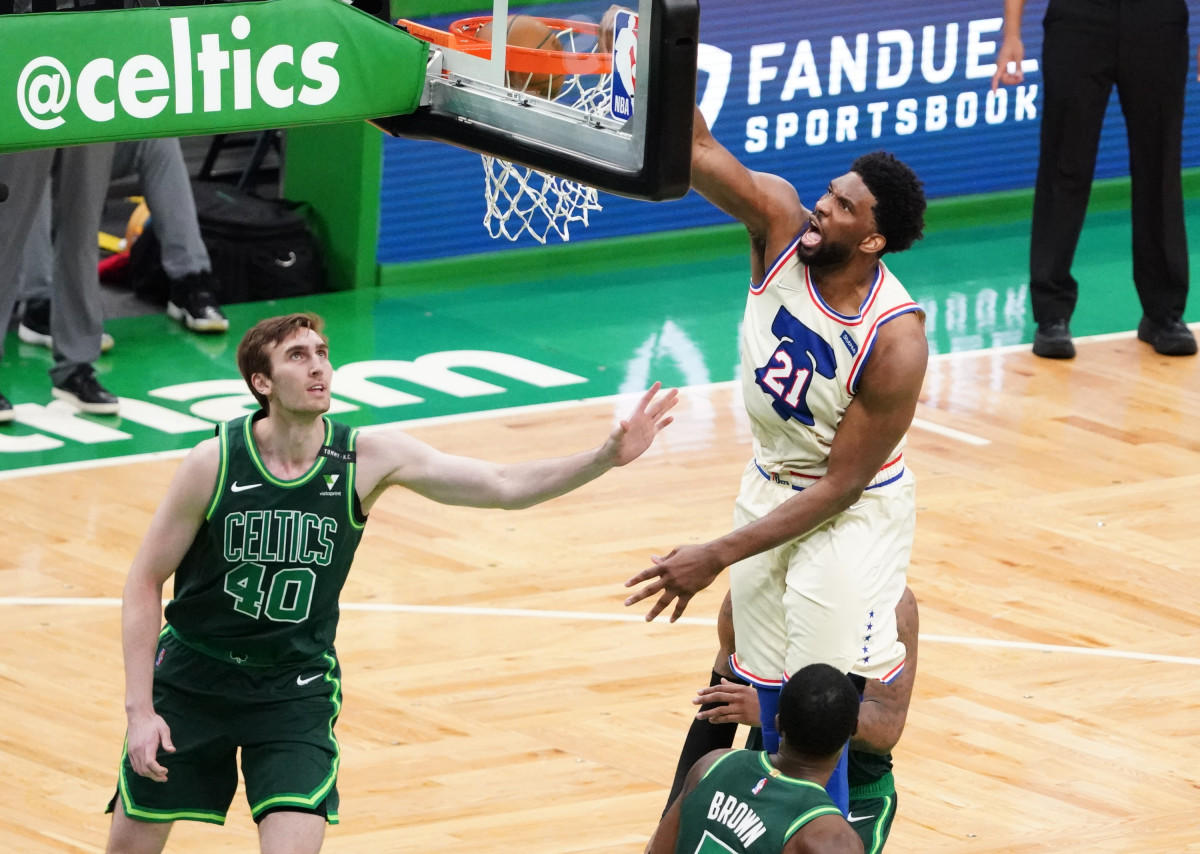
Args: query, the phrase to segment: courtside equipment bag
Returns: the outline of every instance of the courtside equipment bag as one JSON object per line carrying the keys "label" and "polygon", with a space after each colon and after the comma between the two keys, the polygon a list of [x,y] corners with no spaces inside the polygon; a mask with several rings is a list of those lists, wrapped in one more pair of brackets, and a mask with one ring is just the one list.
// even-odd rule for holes
{"label": "courtside equipment bag", "polygon": [[[265,199],[239,191],[229,185],[209,182],[193,182],[193,189],[201,234],[211,259],[213,273],[219,285],[218,300],[222,303],[236,303],[308,295],[325,289],[325,276],[318,243],[297,205],[285,200]],[[145,231],[131,249],[130,274],[135,292],[143,299],[165,304],[169,295],[169,282],[161,267],[160,252],[152,213]]]}

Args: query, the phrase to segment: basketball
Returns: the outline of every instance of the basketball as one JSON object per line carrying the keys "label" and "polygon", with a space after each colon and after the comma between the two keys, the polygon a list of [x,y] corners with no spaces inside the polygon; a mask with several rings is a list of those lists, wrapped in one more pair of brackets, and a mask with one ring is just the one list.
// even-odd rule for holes
{"label": "basketball", "polygon": [[[539,19],[523,15],[509,16],[507,41],[509,46],[561,52],[563,46],[554,31]],[[557,97],[563,87],[564,79],[562,75],[539,74],[521,71],[508,71],[506,84],[512,89],[530,94],[540,98],[551,99]],[[490,24],[485,24],[477,30],[476,37],[490,42],[492,29]]]}

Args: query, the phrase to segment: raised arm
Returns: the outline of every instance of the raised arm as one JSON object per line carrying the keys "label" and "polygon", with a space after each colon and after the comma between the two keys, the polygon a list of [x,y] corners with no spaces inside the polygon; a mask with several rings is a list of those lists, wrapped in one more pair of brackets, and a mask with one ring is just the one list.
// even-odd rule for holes
{"label": "raised arm", "polygon": [[817,527],[856,502],[911,425],[927,364],[928,350],[922,320],[912,312],[893,319],[880,329],[872,355],[864,369],[857,395],[846,410],[833,441],[826,475],[758,520],[704,545],[679,547],[625,583],[627,587],[650,581],[625,601],[628,606],[656,594],[662,594],[645,617],[651,621],[674,601],[671,621],[681,616],[691,598],[714,580],[724,568],[751,555],[779,546]]}
{"label": "raised arm", "polygon": [[911,589],[906,588],[896,608],[898,638],[906,646],[906,656],[903,671],[891,682],[886,684],[876,680],[868,680],[863,694],[857,730],[849,743],[854,750],[883,755],[892,751],[902,735],[917,673],[919,622],[917,602]]}
{"label": "raised arm", "polygon": [[655,383],[640,399],[634,408],[600,446],[566,457],[539,459],[510,465],[446,454],[398,430],[364,434],[358,444],[360,495],[365,495],[362,504],[366,513],[386,488],[399,484],[440,503],[466,506],[517,509],[532,506],[576,489],[612,469],[633,461],[648,449],[659,432],[674,420],[667,414],[677,401],[677,389],[659,394],[660,384]]}
{"label": "raised arm", "polygon": [[[1021,37],[1021,30],[1025,0],[1004,0],[1004,18],[1002,42],[997,54],[997,68],[993,76],[991,87],[994,92],[1000,84],[1013,85],[1023,82],[1023,73],[1021,65],[1024,58],[1024,46]],[[1013,71],[1009,71],[1008,67],[1010,63],[1014,65]]]}
{"label": "raised arm", "polygon": [[793,186],[781,177],[748,169],[713,136],[701,112],[696,108],[693,132],[691,186],[710,202],[745,225],[756,250],[765,252],[767,263],[783,251],[803,227],[809,215]]}
{"label": "raised arm", "polygon": [[153,707],[152,692],[154,659],[162,623],[162,593],[165,582],[176,570],[202,524],[215,487],[219,462],[217,439],[210,439],[197,446],[184,460],[175,474],[167,493],[154,515],[148,530],[131,566],[124,589],[122,604],[122,635],[126,690],[125,703],[128,723],[127,750],[134,772],[160,782],[166,781],[167,771],[156,759],[159,746],[173,752],[169,729]]}

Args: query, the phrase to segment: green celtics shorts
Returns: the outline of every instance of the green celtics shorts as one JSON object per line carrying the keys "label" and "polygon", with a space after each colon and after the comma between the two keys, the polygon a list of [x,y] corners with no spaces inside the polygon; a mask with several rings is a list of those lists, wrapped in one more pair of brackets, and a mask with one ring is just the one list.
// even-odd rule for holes
{"label": "green celtics shorts", "polygon": [[258,821],[269,812],[282,809],[317,813],[333,824],[338,822],[337,774],[340,753],[333,731],[341,706],[340,667],[329,653],[312,664],[274,667],[247,667],[222,661],[191,649],[167,630],[160,639],[155,664],[153,695],[155,710],[168,724],[175,752],[158,751],[158,760],[167,770],[168,781],[160,783],[135,774],[126,754],[122,756],[117,795],[109,805],[110,812],[119,796],[126,816],[145,821],[191,820],[222,824],[238,784],[236,753],[241,749],[241,766],[252,815]]}
{"label": "green celtics shorts", "polygon": [[891,774],[889,772],[884,779],[871,785],[851,788],[849,798],[849,812],[847,819],[852,827],[862,840],[865,854],[879,854],[883,849],[891,828],[896,813],[897,799]]}

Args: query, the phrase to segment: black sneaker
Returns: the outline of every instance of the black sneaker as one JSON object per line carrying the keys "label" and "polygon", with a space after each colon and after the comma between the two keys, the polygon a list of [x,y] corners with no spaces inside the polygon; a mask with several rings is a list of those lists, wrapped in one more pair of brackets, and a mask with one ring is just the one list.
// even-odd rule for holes
{"label": "black sneaker", "polygon": [[214,294],[216,283],[211,273],[196,273],[172,281],[170,299],[167,306],[167,312],[170,317],[181,322],[187,329],[197,332],[224,332],[228,330],[229,324]]}
{"label": "black sneaker", "polygon": [[1055,359],[1069,359],[1075,357],[1075,349],[1072,340],[1068,322],[1064,320],[1057,320],[1038,324],[1032,348],[1032,352],[1039,357]]}
{"label": "black sneaker", "polygon": [[1178,318],[1162,323],[1158,323],[1144,316],[1139,323],[1137,334],[1138,339],[1151,345],[1157,353],[1170,356],[1182,356],[1195,355],[1197,351],[1197,342],[1191,330]]}
{"label": "black sneaker", "polygon": [[14,410],[10,401],[0,392],[0,423],[8,423],[14,420],[15,416]]}
{"label": "black sneaker", "polygon": [[[50,332],[50,317],[51,303],[49,299],[38,298],[25,301],[18,327],[19,340],[25,343],[52,349],[53,341]],[[101,345],[101,352],[105,353],[112,349],[115,343],[111,335],[102,332]]]}
{"label": "black sneaker", "polygon": [[80,365],[64,380],[55,384],[52,390],[53,397],[66,401],[83,412],[93,414],[116,415],[119,410],[119,399],[106,390],[97,380],[92,365]]}

